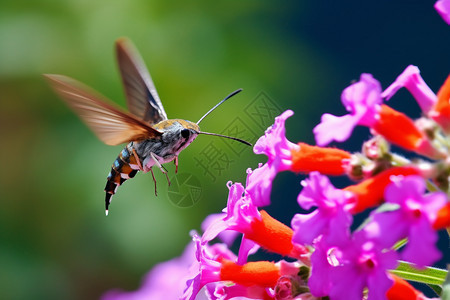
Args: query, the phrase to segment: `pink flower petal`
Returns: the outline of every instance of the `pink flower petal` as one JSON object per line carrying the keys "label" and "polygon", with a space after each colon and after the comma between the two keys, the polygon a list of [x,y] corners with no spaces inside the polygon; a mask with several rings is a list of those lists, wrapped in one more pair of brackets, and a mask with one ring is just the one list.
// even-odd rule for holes
{"label": "pink flower petal", "polygon": [[227,185],[229,189],[229,195],[227,204],[226,213],[223,218],[219,218],[212,222],[204,232],[201,240],[205,243],[210,241],[226,230],[231,230],[246,234],[244,233],[251,231],[251,224],[256,219],[260,220],[261,216],[257,208],[245,193],[244,196],[244,189],[241,183],[234,183],[228,182]]}
{"label": "pink flower petal", "polygon": [[440,0],[436,2],[434,6],[437,11],[442,18],[443,18],[446,23],[450,25],[450,0]]}
{"label": "pink flower petal", "polygon": [[249,255],[256,253],[260,246],[256,243],[244,237],[246,236],[244,235],[243,234],[239,250],[237,262],[240,266],[246,263]]}
{"label": "pink flower petal", "polygon": [[421,224],[417,224],[411,228],[408,238],[408,242],[401,254],[402,259],[416,264],[418,268],[423,268],[423,267],[431,265],[440,259],[442,256],[441,252],[435,247],[435,245],[438,239],[438,234],[434,231],[430,230],[430,224],[426,220],[422,220]]}
{"label": "pink flower petal", "polygon": [[388,100],[401,88],[404,87],[411,93],[418,103],[424,113],[429,112],[437,100],[437,96],[435,94],[428,86],[425,82],[420,75],[420,71],[417,66],[409,65],[397,78],[382,94],[382,97]]}
{"label": "pink flower petal", "polygon": [[[218,231],[217,237],[223,242],[229,246],[231,246],[239,234],[238,232],[229,230],[223,230],[219,228],[212,229],[211,227],[209,234],[207,235],[214,235],[216,234],[212,232]],[[202,222],[201,227],[202,231],[206,231],[210,226],[212,224],[225,217],[227,215],[224,213],[220,213],[218,214],[212,214],[206,217],[204,221]],[[206,237],[206,239],[211,240],[211,238],[210,237]]]}
{"label": "pink flower petal", "polygon": [[350,227],[352,219],[348,204],[351,199],[351,193],[335,188],[331,183],[327,177],[322,175],[317,172],[312,172],[309,179],[304,180],[302,184],[304,187],[298,197],[298,202],[301,207],[308,210],[314,206],[318,209],[308,214],[296,214],[292,220],[291,224],[294,231],[293,242],[300,244],[307,244],[311,245],[316,238],[323,234],[326,241],[333,245],[338,245],[340,241],[348,239],[350,235]]}
{"label": "pink flower petal", "polygon": [[322,115],[321,119],[321,123],[314,127],[313,132],[315,136],[317,146],[325,146],[333,141],[342,142],[349,138],[354,128],[357,124],[358,118],[352,115],[336,116],[327,113]]}
{"label": "pink flower petal", "polygon": [[278,173],[274,166],[267,163],[252,171],[251,169],[247,169],[247,174],[246,191],[250,197],[254,205],[258,207],[266,206],[270,205],[270,198],[272,187],[272,183],[277,173]]}
{"label": "pink flower petal", "polygon": [[381,93],[381,84],[370,74],[362,74],[359,81],[344,89],[341,96],[341,101],[345,108],[350,114],[339,117],[329,114],[324,114],[321,119],[321,123],[316,126],[313,130],[316,139],[316,143],[320,146],[324,146],[333,141],[341,142],[347,140],[356,125],[361,125],[371,127],[375,122],[379,107],[382,102]]}
{"label": "pink flower petal", "polygon": [[385,198],[386,202],[399,207],[393,210],[377,212],[377,210],[371,214],[371,221],[367,224],[363,230],[367,236],[381,245],[386,248],[390,248],[398,241],[404,238],[408,238],[409,242],[401,253],[402,258],[408,261],[416,264],[420,267],[434,263],[440,258],[440,254],[436,247],[437,234],[432,227],[433,222],[436,218],[438,210],[447,202],[445,193],[441,192],[437,192],[425,194],[426,190],[425,181],[421,176],[405,176],[404,178],[400,176],[394,178],[393,182],[385,188]]}
{"label": "pink flower petal", "polygon": [[258,168],[253,171],[250,169],[247,170],[248,175],[247,177],[246,190],[253,202],[257,206],[266,206],[270,204],[270,195],[272,187],[272,182],[278,172],[289,170],[292,164],[292,154],[291,150],[300,147],[286,139],[285,132],[285,121],[294,114],[291,110],[287,110],[279,116],[275,118],[274,124],[266,130],[265,134],[257,142],[254,147],[254,153],[259,154],[265,154],[268,158],[268,162],[261,167],[261,163]]}
{"label": "pink flower petal", "polygon": [[[268,128],[263,136],[259,138],[254,147],[254,154],[265,154],[268,158],[268,163],[272,163],[277,158],[289,163],[291,156],[291,149],[298,146],[297,145],[287,140],[285,133],[285,121],[294,114],[292,110],[287,110],[279,116],[275,118],[275,122],[272,126]],[[286,169],[285,165],[282,169]]]}

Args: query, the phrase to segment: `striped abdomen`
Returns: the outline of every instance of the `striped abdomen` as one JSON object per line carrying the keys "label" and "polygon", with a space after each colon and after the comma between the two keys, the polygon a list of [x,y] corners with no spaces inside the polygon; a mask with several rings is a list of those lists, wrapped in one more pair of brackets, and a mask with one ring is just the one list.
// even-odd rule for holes
{"label": "striped abdomen", "polygon": [[116,159],[112,165],[111,170],[107,177],[107,182],[105,188],[106,195],[105,198],[105,202],[106,214],[108,214],[108,208],[111,201],[111,197],[116,193],[117,187],[130,178],[133,178],[139,170],[140,168],[135,156],[133,153],[133,143],[131,142],[123,149]]}

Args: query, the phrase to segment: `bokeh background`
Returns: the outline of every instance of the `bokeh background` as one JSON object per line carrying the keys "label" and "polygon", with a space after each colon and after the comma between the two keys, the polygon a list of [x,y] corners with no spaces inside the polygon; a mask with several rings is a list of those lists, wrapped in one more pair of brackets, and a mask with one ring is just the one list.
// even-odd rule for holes
{"label": "bokeh background", "polygon": [[[154,264],[179,255],[190,239],[189,230],[200,228],[200,223],[208,214],[220,211],[226,205],[228,180],[245,182],[245,170],[265,161],[264,157],[254,155],[250,149],[238,153],[221,173],[213,178],[197,163],[213,140],[214,145],[231,155],[230,146],[213,137],[201,136],[180,155],[180,171],[196,177],[201,193],[194,205],[181,207],[171,202],[165,178],[157,172],[159,196],[155,198],[151,174],[140,174],[120,188],[112,203],[109,217],[104,217],[104,183],[111,164],[122,148],[103,145],[55,95],[43,79],[42,73],[65,74],[88,84],[125,108],[125,103],[113,51],[113,44],[118,37],[127,36],[136,44],[150,70],[169,117],[195,121],[223,97],[237,88],[245,88],[243,92],[222,106],[202,123],[202,130],[221,133],[237,117],[258,136],[272,123],[256,124],[243,111],[262,95],[280,111],[291,108],[296,114],[287,121],[287,136],[292,141],[314,142],[311,131],[323,112],[344,114],[340,101],[340,92],[363,72],[372,73],[386,88],[409,63],[419,66],[426,81],[435,92],[449,73],[450,30],[433,9],[434,1],[238,1],[167,1],[131,0],[127,1],[40,0],[36,1],[0,1],[0,113],[1,161],[0,184],[0,299],[96,299],[111,288],[136,289],[142,277]],[[275,180],[270,212],[287,223],[299,209],[295,201],[301,176],[282,172]],[[401,91],[389,103],[417,118],[419,112],[416,103],[406,91]],[[357,129],[355,138],[343,146],[349,150],[359,150],[361,141],[369,136],[367,129]],[[448,252],[448,240],[442,239],[443,250]],[[168,165],[169,173],[173,176],[174,166]]]}

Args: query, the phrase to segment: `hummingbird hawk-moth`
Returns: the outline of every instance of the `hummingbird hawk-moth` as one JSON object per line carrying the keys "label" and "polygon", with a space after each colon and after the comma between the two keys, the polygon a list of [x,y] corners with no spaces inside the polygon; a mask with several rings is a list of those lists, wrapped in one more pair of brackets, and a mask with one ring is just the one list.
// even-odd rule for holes
{"label": "hummingbird hawk-moth", "polygon": [[129,39],[121,38],[115,42],[116,55],[128,106],[129,112],[126,112],[101,95],[79,82],[66,76],[49,74],[44,75],[48,80],[55,91],[79,116],[97,136],[102,141],[108,145],[116,145],[127,143],[114,162],[107,177],[105,203],[106,215],[107,215],[112,196],[120,185],[128,179],[133,178],[139,170],[145,173],[151,171],[154,183],[156,196],[156,181],[152,168],[156,166],[165,174],[170,186],[167,170],[161,165],[174,160],[176,168],[175,173],[178,169],[178,155],[200,134],[213,135],[231,139],[251,146],[251,144],[241,139],[214,133],[200,131],[199,124],[208,114],[229,98],[241,91],[242,89],[237,90],[221,101],[200,118],[196,123],[181,119],[168,119],[151,77],[141,57]]}

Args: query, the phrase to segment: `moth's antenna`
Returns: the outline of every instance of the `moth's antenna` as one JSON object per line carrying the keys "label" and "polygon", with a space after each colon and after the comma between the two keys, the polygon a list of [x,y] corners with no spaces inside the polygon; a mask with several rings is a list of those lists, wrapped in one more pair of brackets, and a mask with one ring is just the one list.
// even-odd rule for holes
{"label": "moth's antenna", "polygon": [[252,144],[244,140],[237,138],[224,135],[214,133],[204,132],[200,131],[199,134],[211,135],[226,138],[231,139],[242,143],[249,146],[252,146]]}
{"label": "moth's antenna", "polygon": [[[239,89],[233,92],[226,97],[217,104],[212,108],[205,114],[204,114],[196,124],[198,125],[202,120],[220,105],[227,100],[233,96],[237,94],[243,90],[242,88]],[[226,138],[234,140],[242,143],[249,146],[252,146],[252,144],[244,140],[237,138],[219,134],[206,132],[199,131],[198,133],[200,134],[211,135]]]}
{"label": "moth's antenna", "polygon": [[196,124],[198,125],[204,118],[220,105],[227,100],[233,96],[237,94],[243,90],[242,88],[241,88],[237,90],[228,95],[227,97],[222,100],[212,108],[205,114],[202,116]]}

